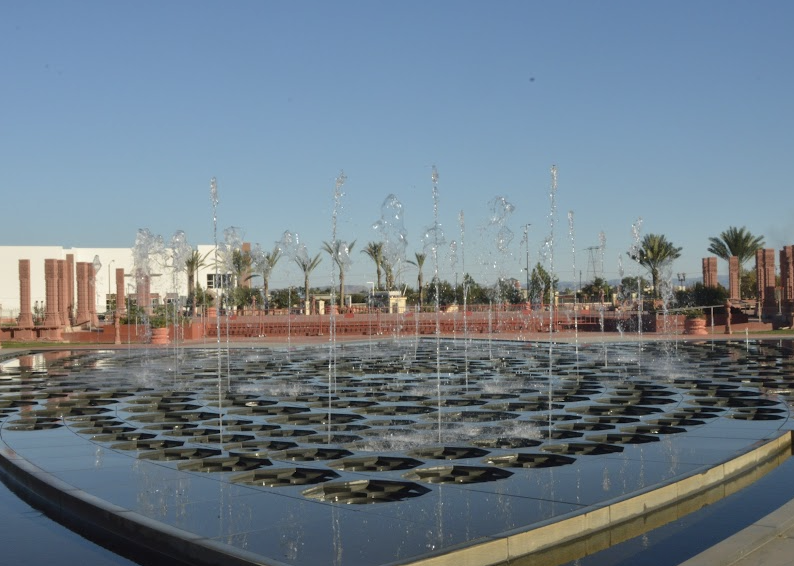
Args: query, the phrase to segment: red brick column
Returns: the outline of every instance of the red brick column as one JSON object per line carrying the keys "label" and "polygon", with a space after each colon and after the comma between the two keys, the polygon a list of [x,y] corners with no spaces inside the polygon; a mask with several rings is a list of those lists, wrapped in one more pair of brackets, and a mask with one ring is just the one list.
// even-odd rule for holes
{"label": "red brick column", "polygon": [[729,298],[732,300],[741,298],[740,266],[738,256],[731,256],[728,261],[729,269]]}
{"label": "red brick column", "polygon": [[717,258],[715,257],[702,258],[703,284],[706,287],[717,287],[718,284],[717,279]]}
{"label": "red brick column", "polygon": [[57,268],[57,260],[53,259],[45,259],[45,293],[46,297],[45,316],[44,326],[52,328],[59,328],[62,323],[57,309],[58,303]]}
{"label": "red brick column", "polygon": [[96,305],[96,274],[93,263],[87,263],[87,294],[88,304],[89,324],[92,326],[98,326],[98,319]]}
{"label": "red brick column", "polygon": [[91,265],[85,262],[76,262],[77,288],[77,310],[74,322],[78,325],[88,324],[90,321],[90,315],[88,299],[88,271],[92,269]]}
{"label": "red brick column", "polygon": [[136,289],[137,305],[148,315],[152,314],[151,296],[150,287],[150,277],[142,272],[138,272],[136,275]]}
{"label": "red brick column", "polygon": [[761,249],[756,251],[757,292],[760,311],[760,315],[772,315],[777,312],[775,296],[775,251],[772,249]]}
{"label": "red brick column", "polygon": [[69,315],[68,302],[68,281],[66,260],[57,260],[57,266],[56,264],[57,274],[58,296],[58,310],[62,326],[69,326],[71,323]]}
{"label": "red brick column", "polygon": [[75,263],[73,254],[67,254],[66,257],[66,305],[65,305],[69,323],[74,323],[75,312]]}
{"label": "red brick column", "polygon": [[124,270],[123,268],[116,268],[116,310],[122,317],[126,312]]}
{"label": "red brick column", "polygon": [[30,259],[19,259],[19,266],[20,300],[20,312],[18,322],[19,329],[30,328],[34,327],[31,306],[30,268]]}
{"label": "red brick column", "polygon": [[780,265],[782,292],[783,312],[790,313],[794,310],[794,246],[784,246],[780,253]]}

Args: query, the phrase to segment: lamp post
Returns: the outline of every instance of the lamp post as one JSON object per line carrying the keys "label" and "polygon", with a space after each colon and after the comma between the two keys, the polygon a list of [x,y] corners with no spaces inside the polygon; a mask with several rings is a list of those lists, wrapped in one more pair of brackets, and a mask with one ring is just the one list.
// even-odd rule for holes
{"label": "lamp post", "polygon": [[677,273],[677,277],[679,281],[679,285],[681,291],[685,289],[686,278],[686,274],[684,273]]}

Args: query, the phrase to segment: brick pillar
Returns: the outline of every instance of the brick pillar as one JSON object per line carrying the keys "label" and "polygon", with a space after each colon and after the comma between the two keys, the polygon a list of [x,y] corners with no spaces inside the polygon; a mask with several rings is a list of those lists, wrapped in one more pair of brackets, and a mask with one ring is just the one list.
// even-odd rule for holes
{"label": "brick pillar", "polygon": [[729,271],[729,298],[732,300],[737,300],[741,298],[740,266],[738,256],[731,256],[728,261]]}
{"label": "brick pillar", "polygon": [[92,326],[98,326],[99,321],[98,320],[96,304],[96,274],[93,263],[87,263],[87,296],[88,304],[89,324]]}
{"label": "brick pillar", "polygon": [[45,259],[45,293],[46,297],[45,316],[44,326],[51,328],[59,328],[61,324],[59,313],[57,309],[58,303],[57,268],[57,260],[53,259]]}
{"label": "brick pillar", "polygon": [[88,270],[92,269],[91,265],[85,262],[76,262],[77,288],[77,307],[75,319],[75,323],[79,325],[89,324],[90,320],[90,315],[88,299]]}
{"label": "brick pillar", "polygon": [[116,310],[120,316],[126,315],[125,285],[124,269],[122,268],[116,268]]}
{"label": "brick pillar", "polygon": [[775,296],[775,251],[772,249],[761,249],[756,251],[756,263],[757,285],[758,302],[761,316],[772,315],[777,312]]}
{"label": "brick pillar", "polygon": [[20,300],[20,312],[18,321],[18,325],[21,329],[34,327],[31,306],[30,268],[30,259],[19,259],[19,266]]}
{"label": "brick pillar", "polygon": [[794,246],[784,246],[780,253],[780,267],[782,291],[783,312],[790,313],[794,310]]}
{"label": "brick pillar", "polygon": [[65,304],[69,324],[73,324],[75,316],[75,263],[73,254],[67,254],[66,257],[66,306]]}
{"label": "brick pillar", "polygon": [[150,276],[139,271],[136,274],[136,288],[137,304],[147,315],[151,315],[153,310],[151,303],[150,280]]}
{"label": "brick pillar", "polygon": [[706,287],[717,287],[718,284],[717,279],[717,258],[715,257],[702,258],[703,284]]}
{"label": "brick pillar", "polygon": [[58,301],[58,310],[61,320],[62,326],[68,326],[72,323],[69,316],[68,299],[68,277],[67,272],[68,270],[66,260],[57,260]]}

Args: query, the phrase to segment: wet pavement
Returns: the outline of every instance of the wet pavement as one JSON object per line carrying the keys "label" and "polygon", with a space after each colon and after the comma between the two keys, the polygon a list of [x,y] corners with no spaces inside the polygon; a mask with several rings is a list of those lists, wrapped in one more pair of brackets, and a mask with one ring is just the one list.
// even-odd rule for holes
{"label": "wet pavement", "polygon": [[736,455],[790,427],[788,406],[794,373],[790,345],[779,342],[751,345],[741,342],[700,343],[555,345],[502,342],[467,344],[462,341],[406,340],[294,349],[249,347],[226,350],[89,351],[40,354],[5,364],[1,375],[2,455],[30,462],[61,482],[112,504],[226,547],[291,564],[383,564],[405,562],[546,521],[672,480]]}

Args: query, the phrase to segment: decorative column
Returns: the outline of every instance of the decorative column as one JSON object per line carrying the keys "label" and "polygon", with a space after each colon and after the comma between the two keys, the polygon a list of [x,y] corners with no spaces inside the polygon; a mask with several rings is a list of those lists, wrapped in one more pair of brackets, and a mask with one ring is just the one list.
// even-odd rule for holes
{"label": "decorative column", "polygon": [[793,323],[794,313],[794,246],[784,246],[780,253],[780,267],[782,291],[781,299],[783,312],[787,315],[789,324]]}
{"label": "decorative column", "polygon": [[91,264],[84,262],[76,262],[77,286],[77,310],[75,318],[75,325],[82,325],[90,323],[90,315],[88,297],[88,271],[92,269]]}
{"label": "decorative column", "polygon": [[19,259],[19,266],[20,300],[20,312],[18,321],[18,325],[20,329],[32,328],[34,326],[31,307],[30,269],[30,259]]}
{"label": "decorative column", "polygon": [[702,259],[703,283],[704,287],[717,287],[718,284],[717,279],[717,257],[708,257]]}
{"label": "decorative column", "polygon": [[741,297],[740,266],[738,256],[731,256],[728,261],[729,265],[729,298],[732,300],[739,300]]}
{"label": "decorative column", "polygon": [[57,309],[60,317],[62,326],[70,326],[71,323],[69,315],[68,302],[68,292],[67,269],[66,260],[57,260],[56,268],[57,272],[58,298],[58,305]]}
{"label": "decorative column", "polygon": [[151,316],[152,314],[151,296],[150,287],[150,276],[140,271],[136,272],[136,294],[138,307],[142,309],[147,315]]}
{"label": "decorative column", "polygon": [[116,268],[115,272],[116,286],[116,310],[122,317],[126,312],[125,281],[124,268]]}
{"label": "decorative column", "polygon": [[68,324],[74,324],[75,312],[75,263],[73,254],[66,254],[66,309],[68,317]]}
{"label": "decorative column", "polygon": [[776,313],[775,289],[775,251],[772,249],[758,249],[756,253],[757,297],[758,295],[759,315],[762,317],[768,315],[772,315]]}
{"label": "decorative column", "polygon": [[99,325],[96,306],[96,272],[93,263],[87,263],[87,295],[88,303],[89,325],[95,327]]}
{"label": "decorative column", "polygon": [[45,259],[45,293],[46,297],[45,316],[44,326],[51,328],[60,328],[61,324],[60,317],[57,309],[58,301],[57,274],[57,260],[53,259]]}

